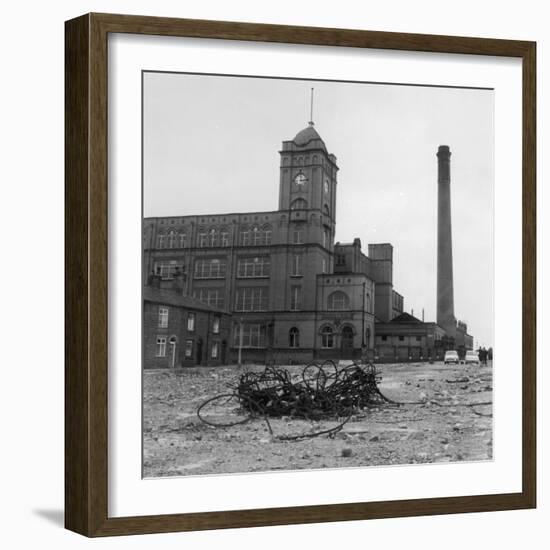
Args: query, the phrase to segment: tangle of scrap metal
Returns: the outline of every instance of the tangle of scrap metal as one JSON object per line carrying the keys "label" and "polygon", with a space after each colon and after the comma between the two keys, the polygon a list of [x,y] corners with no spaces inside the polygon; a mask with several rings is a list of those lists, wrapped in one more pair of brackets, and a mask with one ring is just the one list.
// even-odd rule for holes
{"label": "tangle of scrap metal", "polygon": [[[280,440],[293,441],[324,435],[331,437],[341,430],[350,419],[366,407],[384,403],[399,404],[384,396],[378,388],[376,368],[372,363],[364,364],[354,363],[339,369],[334,362],[329,360],[321,364],[311,363],[304,367],[300,374],[293,377],[288,369],[268,366],[261,372],[248,371],[241,374],[236,384],[230,386],[231,392],[220,394],[206,400],[198,407],[197,414],[200,420],[206,424],[215,427],[229,427],[245,423],[256,418],[263,418],[272,437]],[[313,421],[332,419],[338,421],[337,425],[323,430],[295,435],[274,435],[269,418],[298,418]],[[218,423],[206,418],[207,408],[225,405],[232,401],[237,401],[239,410],[245,417],[232,422]]]}

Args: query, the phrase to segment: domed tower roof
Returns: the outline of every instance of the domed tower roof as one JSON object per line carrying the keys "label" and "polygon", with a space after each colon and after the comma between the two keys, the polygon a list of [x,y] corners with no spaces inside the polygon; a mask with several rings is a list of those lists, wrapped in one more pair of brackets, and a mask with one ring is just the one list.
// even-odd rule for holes
{"label": "domed tower roof", "polygon": [[318,140],[323,141],[322,139],[314,127],[314,123],[310,122],[307,127],[303,129],[294,137],[293,142],[297,145],[302,147],[306,145],[313,140]]}

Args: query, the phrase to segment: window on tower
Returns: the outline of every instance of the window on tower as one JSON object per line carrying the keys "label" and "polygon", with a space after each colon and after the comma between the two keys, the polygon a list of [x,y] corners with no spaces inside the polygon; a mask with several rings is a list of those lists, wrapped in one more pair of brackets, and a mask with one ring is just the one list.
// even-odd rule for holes
{"label": "window on tower", "polygon": [[291,210],[296,210],[307,209],[307,202],[304,198],[299,198],[294,200],[291,204]]}
{"label": "window on tower", "polygon": [[291,258],[291,275],[294,276],[302,276],[302,258],[301,254],[294,254]]}
{"label": "window on tower", "polygon": [[304,231],[305,232],[303,227],[299,225],[298,225],[293,228],[292,235],[292,240],[293,244],[303,244],[304,235]]}
{"label": "window on tower", "polygon": [[331,241],[330,234],[330,230],[329,230],[325,228],[323,232],[323,245],[325,248],[329,248],[330,246]]}

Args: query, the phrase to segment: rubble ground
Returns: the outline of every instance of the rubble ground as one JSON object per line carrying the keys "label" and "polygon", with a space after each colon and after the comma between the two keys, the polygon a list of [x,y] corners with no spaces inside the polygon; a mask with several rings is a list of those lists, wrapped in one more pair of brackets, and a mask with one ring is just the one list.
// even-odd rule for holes
{"label": "rubble ground", "polygon": [[[204,367],[144,371],[143,382],[143,477],[155,477],[254,472],[259,471],[291,470],[487,460],[492,459],[492,366],[462,365],[444,365],[440,363],[420,363],[388,364],[377,366],[380,377],[379,387],[382,393],[393,401],[408,403],[400,406],[385,404],[367,408],[355,416],[332,438],[322,436],[296,441],[283,441],[271,436],[265,422],[260,418],[228,428],[214,428],[202,422],[197,416],[197,409],[202,402],[216,395],[231,392],[227,384],[236,382],[244,369],[258,370],[264,367]],[[327,429],[337,424],[338,420],[309,421],[295,418],[285,417],[270,419],[274,435],[295,435]],[[245,418],[239,412],[235,401],[220,401],[208,408],[206,418],[219,423],[229,423]],[[303,366],[286,367],[295,374],[301,373]]]}

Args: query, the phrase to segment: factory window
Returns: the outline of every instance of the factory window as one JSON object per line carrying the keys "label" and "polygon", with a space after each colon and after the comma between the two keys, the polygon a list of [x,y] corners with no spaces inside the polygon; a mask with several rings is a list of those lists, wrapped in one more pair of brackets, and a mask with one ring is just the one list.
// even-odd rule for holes
{"label": "factory window", "polygon": [[382,337],[381,335],[381,340],[383,341],[387,341],[387,335],[383,335]]}
{"label": "factory window", "polygon": [[261,348],[265,347],[266,337],[266,331],[265,326],[258,324],[242,323],[244,324],[236,324],[234,332],[234,347],[251,348]]}
{"label": "factory window", "polygon": [[193,296],[200,301],[213,307],[221,309],[225,307],[225,288],[198,288],[194,290]]}
{"label": "factory window", "polygon": [[244,278],[265,277],[269,277],[270,273],[270,257],[266,256],[259,256],[261,257],[240,258],[238,264],[238,276]]}
{"label": "factory window", "polygon": [[346,263],[344,254],[337,254],[336,257],[336,265],[341,266],[345,266]]}
{"label": "factory window", "polygon": [[159,235],[157,241],[157,247],[161,249],[164,248],[165,244],[165,235]]}
{"label": "factory window", "polygon": [[298,198],[291,203],[291,210],[296,210],[307,209],[307,201],[302,198]]}
{"label": "factory window", "polygon": [[291,262],[292,260],[291,267],[291,275],[294,276],[302,276],[302,256],[299,254],[294,254],[292,257]]}
{"label": "factory window", "polygon": [[297,311],[301,310],[302,306],[302,290],[300,286],[291,286],[291,296],[290,309],[293,311]]}
{"label": "factory window", "polygon": [[201,247],[206,247],[207,245],[208,234],[204,232],[200,232],[198,236],[198,246]]}
{"label": "factory window", "polygon": [[226,274],[226,270],[227,264],[225,260],[222,260],[214,258],[216,259],[198,260],[195,263],[195,275],[194,275],[196,279],[219,278],[225,278]]}
{"label": "factory window", "polygon": [[175,275],[183,272],[183,264],[179,263],[174,260],[170,260],[172,261],[155,262],[154,267],[154,273],[159,276],[163,279],[172,279]]}
{"label": "factory window", "polygon": [[176,239],[177,235],[175,231],[170,231],[167,237],[167,247],[171,249],[175,247],[176,245]]}
{"label": "factory window", "polygon": [[322,347],[325,348],[333,348],[334,346],[334,334],[332,328],[328,326],[326,326],[322,329],[321,333],[322,341]]}
{"label": "factory window", "polygon": [[267,245],[271,244],[272,230],[270,225],[266,224],[261,228],[257,226],[251,228],[244,226],[240,228],[240,239],[241,245],[246,246],[252,245],[256,246]]}
{"label": "factory window", "polygon": [[169,312],[168,308],[163,307],[159,307],[158,314],[158,324],[159,328],[167,328],[168,326],[168,318]]}
{"label": "factory window", "polygon": [[252,287],[250,288],[241,288],[237,290],[235,309],[238,311],[266,311],[268,304],[268,289],[264,287]]}
{"label": "factory window", "polygon": [[341,291],[335,291],[329,295],[328,300],[328,309],[331,311],[340,311],[349,310],[350,305],[348,295]]}
{"label": "factory window", "polygon": [[217,247],[218,245],[218,234],[216,230],[215,229],[211,229],[208,234],[208,246],[211,247]]}
{"label": "factory window", "polygon": [[190,312],[189,314],[188,312],[187,326],[187,330],[191,332],[195,330],[195,313]]}
{"label": "factory window", "polygon": [[229,244],[229,233],[226,229],[222,229],[220,233],[221,246],[223,247],[227,247]]}
{"label": "factory window", "polygon": [[184,248],[186,245],[186,234],[184,233],[180,233],[178,237],[179,237],[179,246],[180,248]]}
{"label": "factory window", "polygon": [[157,337],[156,346],[156,356],[159,357],[165,357],[166,355],[166,346],[167,338],[165,337]]}
{"label": "factory window", "polygon": [[300,344],[299,343],[299,329],[295,327],[292,327],[289,332],[289,347],[294,348],[298,348]]}
{"label": "factory window", "polygon": [[404,336],[399,336],[399,341],[404,341]]}
{"label": "factory window", "polygon": [[191,339],[185,341],[185,357],[187,358],[191,358],[193,355],[193,340]]}

